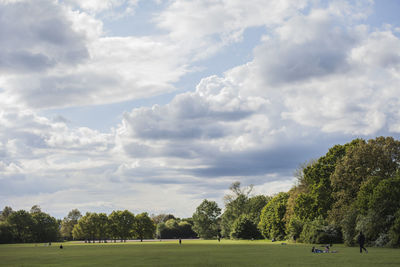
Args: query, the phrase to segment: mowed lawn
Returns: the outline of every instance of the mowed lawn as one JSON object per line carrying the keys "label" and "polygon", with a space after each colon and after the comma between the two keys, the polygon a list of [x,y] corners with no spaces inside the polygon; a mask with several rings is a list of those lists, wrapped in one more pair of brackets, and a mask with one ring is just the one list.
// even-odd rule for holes
{"label": "mowed lawn", "polygon": [[223,240],[219,243],[215,241],[191,240],[184,240],[180,246],[177,241],[147,242],[139,242],[96,244],[63,243],[64,249],[58,249],[59,243],[54,243],[50,248],[42,244],[0,245],[0,266],[46,266],[160,266],[308,266],[342,266],[400,266],[400,250],[384,248],[369,248],[369,254],[360,254],[357,247],[350,248],[335,244],[332,249],[338,251],[338,253],[311,254],[311,244],[292,244],[282,245],[278,242],[272,243],[268,241],[235,241]]}

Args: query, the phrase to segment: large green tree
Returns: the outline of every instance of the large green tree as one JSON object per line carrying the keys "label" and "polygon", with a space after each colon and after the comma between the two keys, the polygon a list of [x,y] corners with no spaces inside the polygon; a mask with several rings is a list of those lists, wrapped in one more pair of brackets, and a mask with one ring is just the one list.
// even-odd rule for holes
{"label": "large green tree", "polygon": [[56,219],[48,214],[37,210],[32,214],[33,223],[32,230],[32,237],[34,242],[46,242],[57,241],[59,238],[59,225]]}
{"label": "large green tree", "polygon": [[15,241],[18,242],[23,242],[21,243],[29,242],[33,240],[33,233],[34,221],[31,214],[28,212],[24,210],[18,210],[18,211],[11,213],[8,218],[7,221],[12,228],[14,233]]}
{"label": "large green tree", "polygon": [[281,192],[271,199],[268,203],[263,209],[261,213],[260,221],[258,227],[260,231],[265,238],[272,238],[281,240],[285,238],[286,234],[285,219],[284,221],[289,193]]}
{"label": "large green tree", "polygon": [[154,238],[155,234],[155,226],[153,220],[148,216],[147,212],[146,212],[136,215],[135,220],[133,231],[134,232],[134,236],[142,241],[144,240],[142,239],[150,239]]}
{"label": "large green tree", "polygon": [[200,238],[207,238],[205,239],[216,237],[218,234],[219,227],[218,224],[218,218],[221,213],[221,209],[220,209],[215,201],[208,201],[206,198],[196,209],[196,210],[192,217],[194,223],[193,230],[197,233]]}
{"label": "large green tree", "polygon": [[109,216],[111,234],[114,239],[120,239],[122,243],[122,241],[132,237],[132,230],[134,226],[135,221],[135,217],[134,214],[127,210],[123,210],[125,211],[113,211]]}
{"label": "large green tree", "polygon": [[393,176],[399,168],[400,164],[400,142],[390,137],[379,137],[367,141],[360,139],[353,141],[351,146],[347,149],[345,155],[339,160],[334,172],[331,177],[331,182],[333,191],[334,203],[333,207],[330,213],[330,217],[335,223],[340,224],[346,214],[356,201],[359,192],[364,183],[370,183],[369,180],[373,179],[375,183],[389,178]]}

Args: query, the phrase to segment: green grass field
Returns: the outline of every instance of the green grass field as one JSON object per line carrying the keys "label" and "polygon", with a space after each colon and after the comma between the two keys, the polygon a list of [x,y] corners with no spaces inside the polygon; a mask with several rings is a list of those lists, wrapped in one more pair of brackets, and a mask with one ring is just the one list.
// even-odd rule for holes
{"label": "green grass field", "polygon": [[335,244],[331,250],[337,250],[338,253],[311,254],[311,245],[301,244],[291,244],[283,245],[266,241],[232,241],[222,240],[219,244],[218,241],[184,240],[181,246],[176,242],[131,242],[127,243],[87,244],[63,243],[64,249],[58,249],[59,244],[55,243],[50,247],[40,244],[0,245],[0,266],[25,266],[130,266],[308,266],[338,266],[342,267],[347,266],[400,266],[400,250],[384,248],[369,248],[369,254],[360,254],[357,247],[350,248]]}

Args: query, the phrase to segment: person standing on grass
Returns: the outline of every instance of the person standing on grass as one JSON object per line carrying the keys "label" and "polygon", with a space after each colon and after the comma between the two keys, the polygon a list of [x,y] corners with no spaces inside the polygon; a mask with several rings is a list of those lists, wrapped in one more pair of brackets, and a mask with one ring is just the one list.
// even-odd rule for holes
{"label": "person standing on grass", "polygon": [[364,246],[365,241],[365,237],[362,232],[361,230],[360,233],[358,237],[358,241],[360,248],[360,253],[362,253],[363,248],[365,252],[368,253],[367,249]]}

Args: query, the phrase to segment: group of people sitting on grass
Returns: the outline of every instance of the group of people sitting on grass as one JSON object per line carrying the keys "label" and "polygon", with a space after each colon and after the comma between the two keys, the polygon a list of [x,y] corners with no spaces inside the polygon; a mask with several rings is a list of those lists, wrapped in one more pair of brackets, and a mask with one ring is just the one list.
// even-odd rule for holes
{"label": "group of people sitting on grass", "polygon": [[325,249],[323,250],[316,248],[313,246],[311,251],[313,252],[311,253],[336,253],[338,252],[334,250],[330,250],[330,248],[332,245],[332,244],[330,245],[328,243],[325,247]]}

